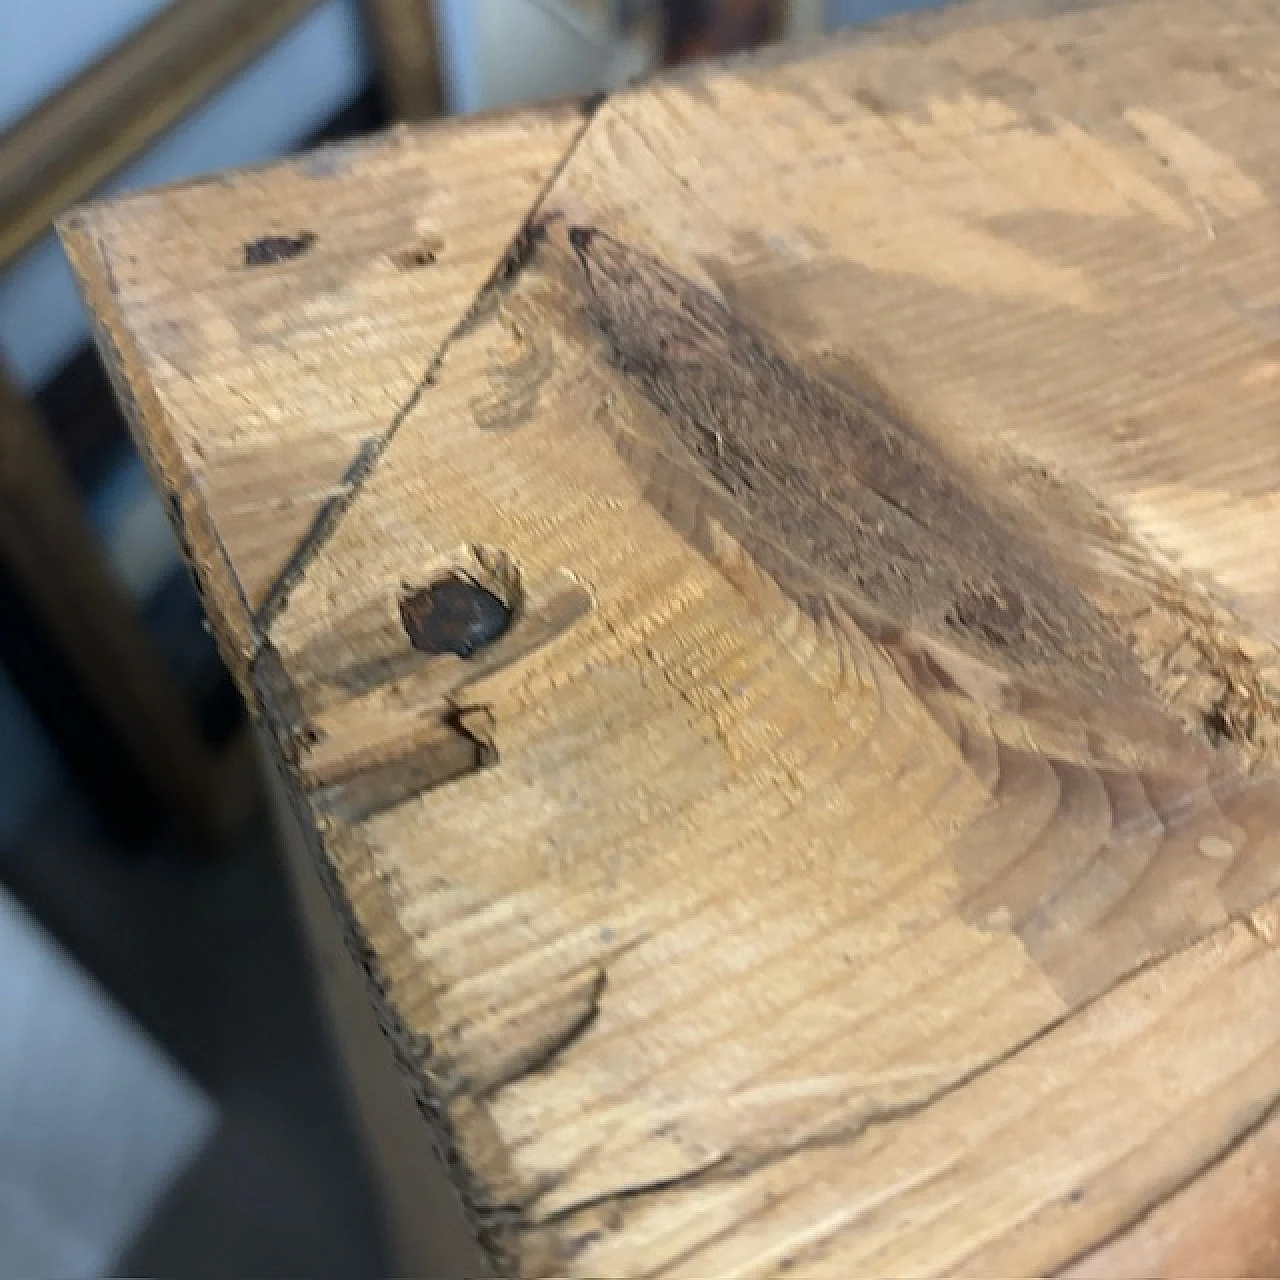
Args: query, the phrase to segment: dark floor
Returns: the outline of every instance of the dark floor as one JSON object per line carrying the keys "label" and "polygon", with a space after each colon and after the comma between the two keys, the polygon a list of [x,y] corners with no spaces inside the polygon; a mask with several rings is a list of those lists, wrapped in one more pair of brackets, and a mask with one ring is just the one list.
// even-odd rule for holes
{"label": "dark floor", "polygon": [[389,1271],[379,1208],[352,1120],[344,1084],[323,1024],[287,884],[263,819],[222,859],[199,864],[163,841],[144,853],[112,850],[73,797],[67,794],[0,861],[4,882],[43,924],[218,1103],[221,1122],[214,1136],[113,1270],[119,1275],[372,1277]]}

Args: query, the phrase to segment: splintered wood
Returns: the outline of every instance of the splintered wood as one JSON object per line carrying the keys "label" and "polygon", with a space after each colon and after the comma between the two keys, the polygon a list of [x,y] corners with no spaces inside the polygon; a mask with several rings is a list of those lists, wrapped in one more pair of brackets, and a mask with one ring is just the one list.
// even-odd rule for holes
{"label": "splintered wood", "polygon": [[[1064,13],[1007,4],[966,6],[807,50],[700,69],[611,97],[586,124],[544,114],[473,126],[472,170],[441,171],[454,238],[479,218],[466,275],[397,274],[388,264],[435,190],[402,156],[430,134],[394,137],[345,156],[313,212],[296,165],[260,175],[251,190],[195,188],[85,211],[68,242],[137,415],[136,427],[178,500],[225,639],[251,680],[403,1064],[425,1086],[483,1240],[501,1266],[524,1275],[1242,1274],[1280,1267],[1280,953],[1280,573],[1276,566],[1280,383],[1280,39],[1269,4],[1137,1]],[[256,281],[226,269],[250,229],[318,229],[317,248]],[[267,512],[273,483],[291,470],[316,476],[296,510]],[[444,582],[437,627],[468,647],[410,639]],[[542,175],[521,203],[517,163]],[[362,444],[362,463],[322,501]]]}

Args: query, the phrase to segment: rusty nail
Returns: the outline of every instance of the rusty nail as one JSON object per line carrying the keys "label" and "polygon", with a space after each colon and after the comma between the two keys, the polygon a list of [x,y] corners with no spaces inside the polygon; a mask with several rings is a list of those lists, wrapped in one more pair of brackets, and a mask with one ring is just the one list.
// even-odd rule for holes
{"label": "rusty nail", "polygon": [[451,653],[465,659],[498,638],[510,626],[511,610],[500,598],[466,574],[458,572],[402,597],[399,608],[401,621],[413,647],[429,654]]}

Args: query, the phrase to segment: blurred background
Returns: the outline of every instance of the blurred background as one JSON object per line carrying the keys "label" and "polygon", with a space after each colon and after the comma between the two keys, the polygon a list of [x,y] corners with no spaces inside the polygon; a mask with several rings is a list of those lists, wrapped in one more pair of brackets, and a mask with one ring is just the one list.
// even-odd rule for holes
{"label": "blurred background", "polygon": [[[252,163],[392,123],[611,89],[657,67],[776,40],[807,38],[926,0],[195,0],[0,0],[0,1277],[128,1274],[378,1276],[392,1267],[380,1201],[316,993],[316,980],[266,814],[242,707],[213,647],[163,511],[125,432],[50,221],[75,201]],[[148,720],[191,738],[191,757],[216,773],[218,814],[193,823],[216,838],[186,840],[165,761],[139,749]],[[124,696],[139,672],[137,709]]]}

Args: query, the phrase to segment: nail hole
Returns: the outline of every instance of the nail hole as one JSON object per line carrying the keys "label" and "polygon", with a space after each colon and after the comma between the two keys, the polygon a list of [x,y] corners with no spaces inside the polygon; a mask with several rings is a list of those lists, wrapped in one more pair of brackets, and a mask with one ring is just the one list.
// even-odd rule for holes
{"label": "nail hole", "polygon": [[465,660],[504,634],[512,623],[519,591],[505,590],[506,586],[519,587],[515,582],[505,583],[500,575],[484,572],[489,566],[481,559],[480,566],[485,580],[464,570],[454,570],[425,587],[408,591],[399,601],[400,618],[411,644],[419,651],[434,655],[453,654]]}
{"label": "nail hole", "polygon": [[424,237],[416,243],[390,254],[390,260],[399,270],[413,270],[432,265],[438,261],[438,255],[444,250],[444,241],[436,237]]}
{"label": "nail hole", "polygon": [[437,260],[435,253],[428,249],[421,248],[409,249],[393,255],[393,263],[402,270],[415,269],[434,264]]}
{"label": "nail hole", "polygon": [[249,266],[263,266],[291,260],[308,251],[318,239],[314,232],[304,230],[294,236],[284,235],[271,235],[262,237],[244,244],[244,265]]}

